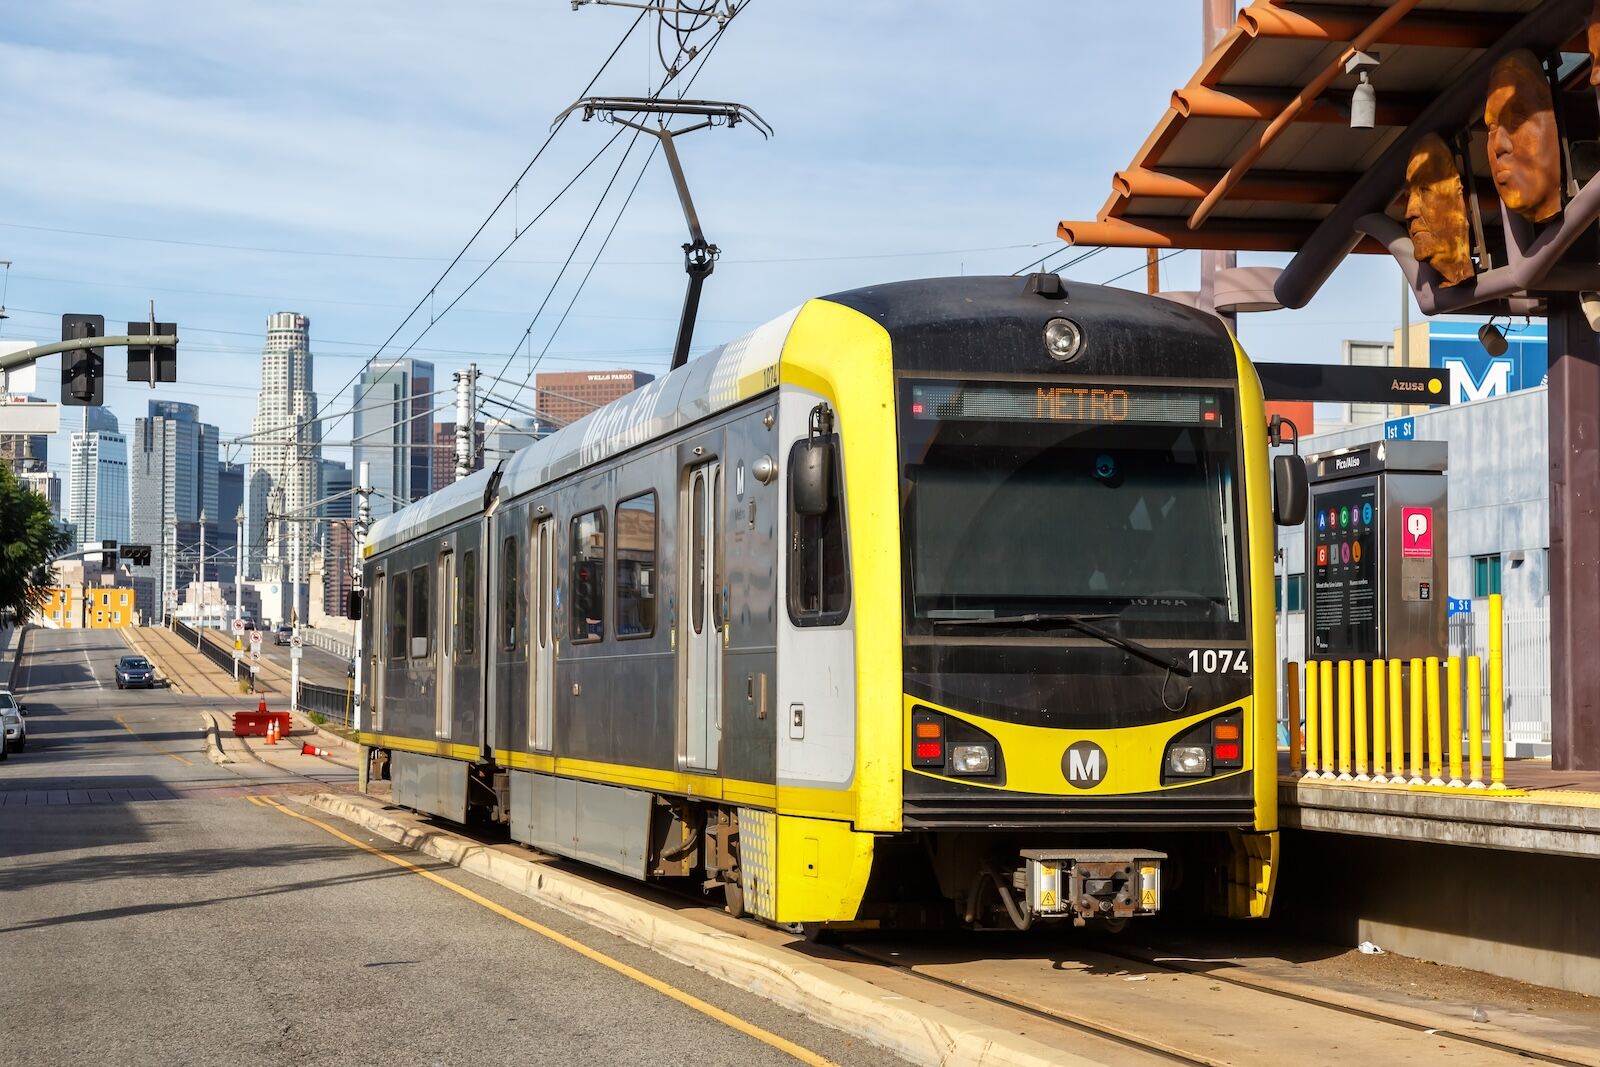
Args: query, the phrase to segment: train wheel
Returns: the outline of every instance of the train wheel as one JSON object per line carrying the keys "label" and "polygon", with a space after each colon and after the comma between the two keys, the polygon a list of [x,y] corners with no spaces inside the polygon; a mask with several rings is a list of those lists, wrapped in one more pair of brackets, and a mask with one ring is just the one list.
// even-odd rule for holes
{"label": "train wheel", "polygon": [[742,886],[737,883],[730,882],[724,885],[725,901],[725,909],[733,918],[741,918],[745,916],[744,899]]}

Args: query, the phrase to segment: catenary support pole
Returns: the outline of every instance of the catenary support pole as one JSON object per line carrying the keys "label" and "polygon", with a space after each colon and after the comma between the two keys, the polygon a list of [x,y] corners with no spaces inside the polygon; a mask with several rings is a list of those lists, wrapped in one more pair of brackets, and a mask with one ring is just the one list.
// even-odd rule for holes
{"label": "catenary support pole", "polygon": [[[1552,295],[1549,310],[1549,562],[1552,768],[1559,771],[1600,770],[1600,657],[1594,654],[1600,639],[1600,503],[1600,341],[1587,322],[1576,294]],[[1492,701],[1501,698],[1491,690]]]}

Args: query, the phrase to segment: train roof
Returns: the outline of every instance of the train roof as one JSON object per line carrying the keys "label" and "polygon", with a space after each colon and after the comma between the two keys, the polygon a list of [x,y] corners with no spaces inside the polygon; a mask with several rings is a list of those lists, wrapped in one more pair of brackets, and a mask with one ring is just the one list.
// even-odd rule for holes
{"label": "train roof", "polygon": [[[1231,376],[1235,369],[1227,331],[1215,316],[1132,291],[1066,280],[1058,298],[1030,292],[1028,277],[968,277],[900,281],[841,292],[821,298],[857,311],[881,324],[894,339],[896,367],[913,370],[967,370],[974,350],[999,367],[1019,372],[1060,373],[1069,366],[1051,362],[1040,343],[1041,329],[1051,317],[1067,313],[1084,325],[1086,340],[1085,356],[1069,365],[1073,373],[1127,373],[1127,354],[1138,351],[1154,375]],[[501,466],[500,498],[511,499],[772,389],[783,347],[803,304],[514,453]],[[367,541],[373,551],[381,551],[444,528],[482,511],[491,473],[483,470],[374,523]]]}
{"label": "train roof", "polygon": [[[648,384],[521,449],[501,465],[500,497],[510,499],[650,440],[663,436],[771,388],[771,379],[762,372],[776,366],[791,327],[800,311],[798,306],[743,336],[715,348]],[[444,528],[484,510],[484,495],[492,475],[486,469],[375,522],[367,538],[371,550],[376,553]]]}

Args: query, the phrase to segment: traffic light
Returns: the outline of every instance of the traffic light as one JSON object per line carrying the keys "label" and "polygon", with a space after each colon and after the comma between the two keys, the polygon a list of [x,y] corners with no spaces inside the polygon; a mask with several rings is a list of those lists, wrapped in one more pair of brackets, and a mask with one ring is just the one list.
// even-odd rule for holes
{"label": "traffic light", "polygon": [[[177,382],[176,370],[177,354],[176,345],[155,345],[130,343],[128,347],[128,369],[127,378],[129,382]],[[127,331],[130,338],[163,335],[177,335],[176,323],[150,322],[129,322]]]}
{"label": "traffic light", "polygon": [[[61,367],[62,386],[61,404],[71,406],[101,406],[104,399],[104,348],[94,347],[62,352]],[[62,341],[69,341],[105,336],[105,320],[103,315],[64,314],[62,318]]]}
{"label": "traffic light", "polygon": [[124,544],[120,546],[120,556],[134,566],[149,566],[152,558],[152,550],[150,545]]}
{"label": "traffic light", "polygon": [[103,571],[111,572],[115,570],[118,553],[118,543],[114,540],[101,540],[101,566]]}

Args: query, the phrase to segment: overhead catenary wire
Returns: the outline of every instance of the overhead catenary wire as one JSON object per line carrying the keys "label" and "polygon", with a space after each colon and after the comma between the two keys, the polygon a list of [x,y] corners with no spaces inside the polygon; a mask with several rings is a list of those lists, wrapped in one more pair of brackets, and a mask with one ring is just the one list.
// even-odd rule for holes
{"label": "overhead catenary wire", "polygon": [[[331,395],[337,396],[357,381],[366,368],[372,364],[421,310],[435,295],[439,287],[509,200],[513,199],[523,181],[542,157],[564,125],[564,120],[553,127],[515,180],[490,211],[435,281],[384,341],[352,376]],[[644,19],[647,13],[642,10],[589,81],[580,95],[587,95],[603,74]]]}
{"label": "overhead catenary wire", "polygon": [[[627,213],[627,208],[634,200],[634,196],[638,191],[638,187],[645,177],[646,171],[650,170],[650,164],[656,157],[656,150],[660,148],[659,141],[651,147],[650,152],[645,158],[645,163],[634,177],[634,185],[627,193],[627,197],[622,198],[622,204],[605,235],[589,266],[584,275],[578,283],[578,287],[573,292],[570,301],[566,302],[566,308],[563,312],[559,322],[555,323],[555,330],[550,331],[550,336],[544,342],[544,347],[536,360],[531,360],[528,364],[528,371],[523,378],[523,383],[512,396],[512,400],[522,397],[522,391],[528,381],[532,380],[534,373],[544,361],[544,357],[550,349],[550,344],[555,341],[572,310],[582,292],[589,281],[590,275],[594,275],[595,265],[605,253],[606,245],[610,245],[611,239],[616,232],[616,228],[622,220],[622,216]],[[706,63],[717,49],[718,43],[722,43],[722,35],[729,26],[724,22],[717,29],[705,51],[699,54],[699,65],[678,94],[678,99],[683,99],[691,89],[701,73],[706,67]],[[501,369],[501,374],[506,373],[506,368],[525,340],[531,347],[531,338],[534,322],[538,322],[539,315],[544,309],[544,304],[540,304],[538,312],[534,312],[533,322],[528,323],[528,330],[523,331],[523,337],[506,358],[506,364]],[[746,0],[736,8],[731,8],[732,14],[737,14],[749,5],[750,0]],[[667,88],[665,81],[656,93],[656,97]],[[573,245],[573,254],[578,250],[578,246]],[[546,293],[546,302],[549,302],[549,293]],[[565,272],[566,266],[561,268]],[[586,233],[589,227],[585,226]],[[591,223],[595,218],[590,218]],[[578,237],[581,243],[582,237]]]}
{"label": "overhead catenary wire", "polygon": [[[1148,264],[1142,263],[1137,266],[1102,282],[1101,285],[1110,285],[1117,281],[1146,269]],[[1157,264],[1162,263],[1187,250],[1180,248],[1168,252],[1157,259]]]}

